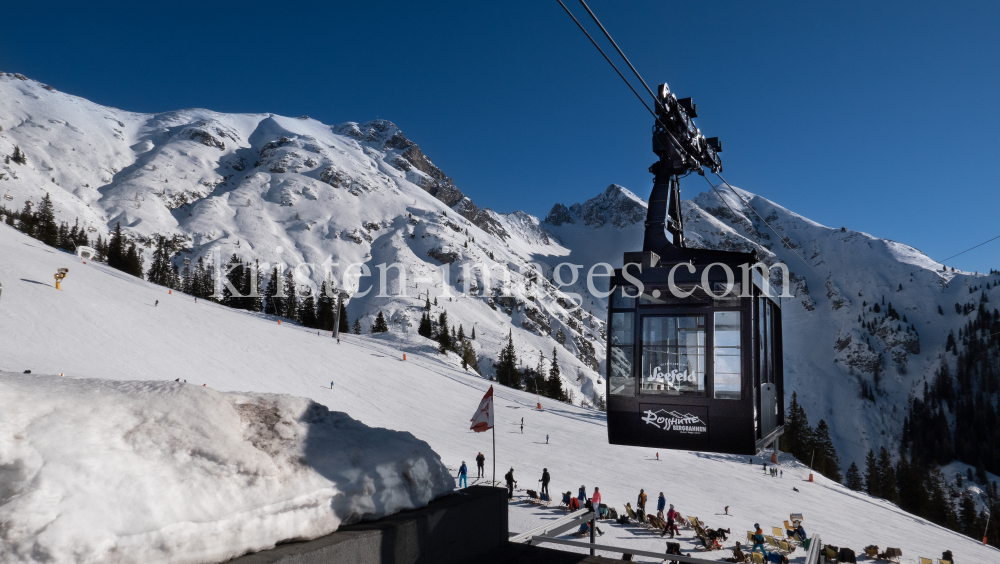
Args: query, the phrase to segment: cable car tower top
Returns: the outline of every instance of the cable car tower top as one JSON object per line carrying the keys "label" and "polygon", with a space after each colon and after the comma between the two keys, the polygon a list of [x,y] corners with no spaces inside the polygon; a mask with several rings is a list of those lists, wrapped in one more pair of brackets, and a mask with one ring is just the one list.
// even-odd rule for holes
{"label": "cable car tower top", "polygon": [[[659,84],[652,140],[653,151],[660,159],[648,169],[655,175],[653,189],[650,197],[645,232],[643,251],[651,251],[663,256],[671,253],[665,247],[671,244],[676,247],[685,247],[680,199],[679,178],[694,172],[704,176],[703,166],[714,172],[719,172],[723,169],[718,153],[723,150],[718,137],[705,138],[691,119],[697,117],[697,106],[690,97],[678,99],[665,83]],[[664,227],[672,236],[673,241],[668,241],[664,233]]]}

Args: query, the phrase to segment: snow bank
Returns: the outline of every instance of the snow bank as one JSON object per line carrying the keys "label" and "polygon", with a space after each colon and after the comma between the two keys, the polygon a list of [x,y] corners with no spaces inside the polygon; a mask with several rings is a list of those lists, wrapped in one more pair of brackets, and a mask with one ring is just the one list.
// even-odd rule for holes
{"label": "snow bank", "polygon": [[405,432],[370,427],[305,398],[274,394],[222,393],[205,387],[174,382],[116,381],[0,373],[0,547],[0,562],[212,562],[271,547],[281,540],[318,537],[353,521],[375,518],[423,505],[455,487],[454,479],[428,444]]}

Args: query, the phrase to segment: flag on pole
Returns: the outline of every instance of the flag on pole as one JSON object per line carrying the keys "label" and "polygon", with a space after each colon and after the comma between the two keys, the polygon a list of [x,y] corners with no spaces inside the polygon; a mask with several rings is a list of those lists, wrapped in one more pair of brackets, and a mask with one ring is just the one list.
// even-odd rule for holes
{"label": "flag on pole", "polygon": [[476,412],[471,420],[471,424],[470,429],[476,432],[484,432],[494,427],[493,387],[491,386],[488,391],[484,396]]}

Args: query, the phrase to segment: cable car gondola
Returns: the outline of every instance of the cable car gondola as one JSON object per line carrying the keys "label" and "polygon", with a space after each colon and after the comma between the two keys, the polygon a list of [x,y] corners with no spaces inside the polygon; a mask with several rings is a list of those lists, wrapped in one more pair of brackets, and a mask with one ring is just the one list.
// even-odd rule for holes
{"label": "cable car gondola", "polygon": [[648,208],[642,251],[624,253],[624,267],[615,271],[608,311],[607,356],[607,419],[609,443],[719,453],[752,455],[776,441],[783,431],[784,415],[780,301],[770,286],[756,253],[694,249],[685,246],[679,184],[680,177],[693,172],[704,174],[703,167],[719,173],[721,145],[717,138],[706,139],[690,120],[698,114],[690,98],[678,100],[664,83],[658,90],[652,149],[660,159],[649,169],[656,176]]}

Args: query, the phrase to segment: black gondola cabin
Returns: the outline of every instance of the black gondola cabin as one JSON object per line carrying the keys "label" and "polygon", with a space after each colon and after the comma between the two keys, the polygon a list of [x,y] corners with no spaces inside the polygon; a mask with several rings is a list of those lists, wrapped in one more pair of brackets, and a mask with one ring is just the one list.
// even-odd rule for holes
{"label": "black gondola cabin", "polygon": [[[784,422],[780,301],[757,269],[740,279],[741,269],[758,262],[753,254],[680,248],[670,260],[659,259],[655,253],[626,253],[626,263],[642,264],[641,275],[635,266],[629,267],[630,281],[618,269],[612,281],[616,288],[610,299],[607,366],[607,411],[609,442],[616,444],[752,455],[771,444],[780,433]],[[676,291],[689,297],[675,297],[668,288],[671,269]],[[712,264],[708,276],[710,296],[702,283],[703,271]],[[737,278],[729,281],[720,263],[728,265]],[[686,263],[694,259],[692,274]],[[635,280],[644,286],[641,295]]]}
{"label": "black gondola cabin", "polygon": [[756,253],[694,249],[685,247],[679,185],[681,175],[721,170],[719,139],[705,139],[692,122],[697,107],[688,99],[677,100],[665,84],[659,87],[656,124],[653,131],[653,150],[661,159],[649,169],[656,176],[650,197],[642,252],[625,252],[623,269],[616,270],[611,282],[607,342],[607,418],[609,443],[669,449],[752,455],[774,443],[783,430],[784,408],[780,299],[769,283],[770,269],[760,264]]}

